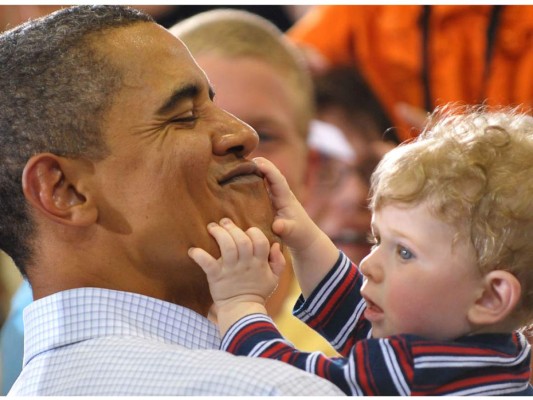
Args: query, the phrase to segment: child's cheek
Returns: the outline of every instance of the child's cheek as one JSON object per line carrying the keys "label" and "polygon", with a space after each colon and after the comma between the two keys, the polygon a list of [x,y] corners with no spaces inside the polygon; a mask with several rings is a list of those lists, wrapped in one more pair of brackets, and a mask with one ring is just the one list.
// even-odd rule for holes
{"label": "child's cheek", "polygon": [[424,290],[416,281],[404,280],[397,280],[395,285],[389,287],[387,302],[387,311],[386,309],[387,318],[391,324],[391,329],[395,331],[390,334],[413,333],[413,334],[424,331],[428,322],[426,313],[427,307],[427,296],[424,295]]}

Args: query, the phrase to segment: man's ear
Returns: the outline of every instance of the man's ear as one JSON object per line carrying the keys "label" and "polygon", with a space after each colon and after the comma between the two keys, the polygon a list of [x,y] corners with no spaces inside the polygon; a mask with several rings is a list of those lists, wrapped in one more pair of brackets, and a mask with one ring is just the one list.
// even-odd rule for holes
{"label": "man's ear", "polygon": [[69,159],[49,153],[42,153],[34,156],[28,161],[24,169],[22,178],[23,192],[28,202],[37,210],[49,218],[61,224],[75,226],[88,226],[97,220],[97,209],[86,189],[85,180],[87,173],[86,161]]}
{"label": "man's ear", "polygon": [[512,312],[515,308],[520,298],[521,292],[521,285],[517,278],[509,272],[501,270],[490,271],[484,278],[483,283],[482,292],[468,312],[469,321],[473,324],[481,326],[493,325],[504,321]]}

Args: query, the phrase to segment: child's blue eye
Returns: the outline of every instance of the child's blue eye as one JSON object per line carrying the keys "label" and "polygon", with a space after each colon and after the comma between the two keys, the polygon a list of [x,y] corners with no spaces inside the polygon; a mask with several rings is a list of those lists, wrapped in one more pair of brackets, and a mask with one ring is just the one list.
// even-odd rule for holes
{"label": "child's blue eye", "polygon": [[398,251],[398,253],[401,259],[405,260],[409,260],[413,258],[414,256],[411,252],[411,251],[406,248],[402,246],[399,246]]}

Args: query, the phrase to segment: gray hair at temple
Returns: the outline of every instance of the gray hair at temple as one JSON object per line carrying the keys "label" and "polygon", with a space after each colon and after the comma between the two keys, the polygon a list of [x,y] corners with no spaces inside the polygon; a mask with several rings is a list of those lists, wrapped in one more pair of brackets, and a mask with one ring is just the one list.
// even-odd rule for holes
{"label": "gray hair at temple", "polygon": [[121,84],[121,71],[94,45],[105,31],[143,22],[153,22],[151,17],[137,10],[121,6],[78,6],[59,10],[47,16],[20,25],[0,35],[0,248],[10,255],[23,275],[33,255],[32,241],[35,229],[22,189],[22,174],[27,161],[35,154],[47,152],[70,158],[84,157],[98,159],[105,157],[107,151],[101,133],[106,114]]}

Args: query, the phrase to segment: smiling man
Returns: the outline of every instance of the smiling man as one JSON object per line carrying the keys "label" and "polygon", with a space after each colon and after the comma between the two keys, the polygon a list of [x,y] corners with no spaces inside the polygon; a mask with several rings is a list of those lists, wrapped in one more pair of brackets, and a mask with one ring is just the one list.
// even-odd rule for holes
{"label": "smiling man", "polygon": [[330,383],[272,361],[234,357],[216,350],[219,345],[217,328],[206,318],[212,303],[204,274],[186,254],[189,246],[205,247],[217,256],[217,247],[205,230],[206,223],[228,216],[244,228],[259,225],[273,243],[271,206],[264,184],[253,163],[245,157],[258,145],[255,131],[215,105],[209,81],[181,42],[142,13],[120,6],[82,6],[67,9],[18,27],[0,36],[0,202],[2,209],[0,243],[32,285],[35,302],[25,310],[25,350],[23,371],[9,394],[24,395],[252,395],[338,394]]}

